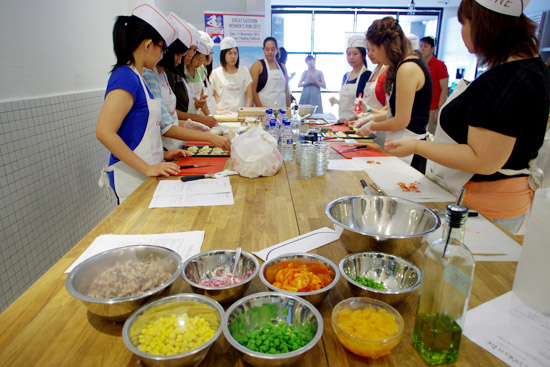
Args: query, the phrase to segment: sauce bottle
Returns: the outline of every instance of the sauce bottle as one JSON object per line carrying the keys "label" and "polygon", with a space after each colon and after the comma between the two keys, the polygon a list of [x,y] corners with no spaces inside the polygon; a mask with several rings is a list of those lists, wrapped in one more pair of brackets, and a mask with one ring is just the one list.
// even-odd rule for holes
{"label": "sauce bottle", "polygon": [[461,205],[464,189],[462,189],[456,204],[449,204],[446,209],[446,215],[442,238],[431,243],[426,251],[423,264],[422,282],[420,287],[418,305],[413,335],[413,345],[428,365],[436,365],[455,362],[457,360],[473,278],[475,262],[472,253],[463,243],[465,224],[468,212],[467,208]]}

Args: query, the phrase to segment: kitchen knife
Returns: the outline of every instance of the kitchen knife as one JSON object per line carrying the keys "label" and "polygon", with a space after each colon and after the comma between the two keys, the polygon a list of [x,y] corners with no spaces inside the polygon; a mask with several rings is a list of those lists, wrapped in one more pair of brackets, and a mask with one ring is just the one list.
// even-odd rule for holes
{"label": "kitchen knife", "polygon": [[197,175],[187,176],[181,177],[181,181],[184,182],[192,181],[207,178],[214,178],[214,174],[200,174],[202,175]]}
{"label": "kitchen knife", "polygon": [[193,168],[200,167],[213,166],[213,164],[204,164],[202,165],[184,165],[180,166],[179,165],[180,169]]}
{"label": "kitchen knife", "polygon": [[363,178],[362,180],[361,178],[360,183],[362,184],[364,191],[366,195],[372,196],[372,192],[368,189],[368,185]]}
{"label": "kitchen knife", "polygon": [[366,145],[357,145],[359,146],[355,146],[355,147],[342,150],[340,151],[343,152],[349,152],[359,150],[366,150],[370,149],[370,147]]}
{"label": "kitchen knife", "polygon": [[371,184],[370,186],[376,191],[376,193],[380,196],[385,196],[385,194],[380,190],[376,184],[372,183]]}

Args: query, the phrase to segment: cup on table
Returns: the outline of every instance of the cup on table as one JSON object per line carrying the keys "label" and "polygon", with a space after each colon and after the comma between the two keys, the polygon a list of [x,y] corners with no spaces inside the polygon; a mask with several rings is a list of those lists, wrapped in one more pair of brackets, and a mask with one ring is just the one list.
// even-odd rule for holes
{"label": "cup on table", "polygon": [[315,149],[312,143],[308,141],[309,144],[305,144],[301,147],[300,164],[299,168],[300,174],[300,178],[307,179],[311,178],[314,169],[315,153]]}
{"label": "cup on table", "polygon": [[315,152],[315,160],[314,164],[315,168],[315,176],[324,176],[326,173],[328,165],[328,161],[330,144],[331,143],[319,141],[313,144]]}
{"label": "cup on table", "polygon": [[295,156],[296,164],[299,166],[301,163],[301,158],[302,154],[303,146],[308,145],[312,145],[312,142],[307,140],[302,140],[302,139],[296,142],[296,151]]}

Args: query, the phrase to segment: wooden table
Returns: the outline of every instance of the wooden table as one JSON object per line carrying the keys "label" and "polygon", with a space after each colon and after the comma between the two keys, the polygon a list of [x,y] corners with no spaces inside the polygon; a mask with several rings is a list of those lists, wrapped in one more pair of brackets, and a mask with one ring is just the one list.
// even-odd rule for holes
{"label": "wooden table", "polygon": [[[252,252],[324,226],[333,227],[325,213],[325,207],[332,200],[342,196],[363,194],[359,179],[369,179],[364,172],[329,171],[325,177],[316,177],[306,180],[300,179],[294,162],[286,162],[280,172],[272,177],[249,179],[237,176],[230,177],[236,204],[229,206],[156,209],[147,209],[159,178],[150,178],[99,224],[0,315],[0,362],[6,366],[136,366],[141,362],[127,350],[121,338],[122,323],[108,322],[88,312],[83,304],[69,295],[65,288],[66,269],[100,234],[146,234],[205,230],[205,235],[202,250],[242,247],[244,251]],[[342,277],[339,283],[318,308],[323,317],[324,329],[323,338],[306,356],[300,366],[313,367],[338,366],[420,366],[425,365],[412,346],[412,334],[417,298],[417,291],[396,307],[406,321],[403,339],[389,355],[373,360],[359,357],[345,350],[337,340],[331,326],[331,309],[341,300],[353,295]],[[477,306],[511,290],[516,264],[511,262],[477,262],[469,308]],[[503,366],[502,362],[463,336],[458,360],[453,366]],[[222,335],[213,345],[201,366],[247,366]],[[330,259],[337,264],[348,253],[341,242],[337,241],[313,251]],[[180,277],[171,289],[172,294],[192,291]],[[252,281],[247,294],[267,290],[257,278]],[[422,266],[424,246],[409,258],[416,264]],[[435,204],[431,203],[431,207],[443,207],[443,203]]]}

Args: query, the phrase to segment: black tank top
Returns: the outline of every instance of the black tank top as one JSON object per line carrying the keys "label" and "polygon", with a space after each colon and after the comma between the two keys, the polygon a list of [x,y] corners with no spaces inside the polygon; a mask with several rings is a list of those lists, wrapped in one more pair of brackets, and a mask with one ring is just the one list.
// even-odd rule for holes
{"label": "black tank top", "polygon": [[[407,129],[417,134],[426,134],[426,129],[429,119],[430,106],[432,98],[432,83],[430,73],[422,60],[414,58],[413,59],[407,59],[398,64],[397,69],[405,62],[413,62],[420,66],[424,74],[425,80],[423,87],[415,93],[414,101],[411,115],[411,119],[407,127]],[[389,103],[392,114],[395,116],[395,104],[396,98],[395,81],[392,86],[392,91]]]}
{"label": "black tank top", "polygon": [[[261,63],[263,68],[261,73],[260,73],[256,90],[257,93],[261,91],[265,86],[267,82],[268,76],[268,69],[264,60],[262,59],[258,61],[262,62]],[[281,61],[280,63],[277,59],[277,65],[278,63],[279,67],[285,76],[286,78],[287,76],[285,70],[282,66]]]}

